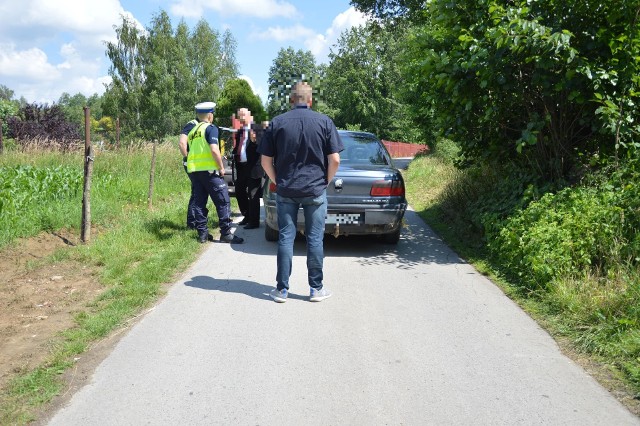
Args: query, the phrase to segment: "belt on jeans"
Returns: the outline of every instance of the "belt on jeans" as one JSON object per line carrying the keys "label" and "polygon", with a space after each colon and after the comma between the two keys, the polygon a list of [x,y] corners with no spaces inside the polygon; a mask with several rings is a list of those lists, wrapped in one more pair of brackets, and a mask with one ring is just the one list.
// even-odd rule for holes
{"label": "belt on jeans", "polygon": [[221,173],[219,172],[221,171],[216,170],[208,172],[213,175],[218,177],[222,177]]}

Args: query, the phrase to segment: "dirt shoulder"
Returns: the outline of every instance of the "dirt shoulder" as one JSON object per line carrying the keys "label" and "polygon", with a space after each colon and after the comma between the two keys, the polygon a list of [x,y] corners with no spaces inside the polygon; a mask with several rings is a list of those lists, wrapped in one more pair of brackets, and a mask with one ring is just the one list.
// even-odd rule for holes
{"label": "dirt shoulder", "polygon": [[90,268],[73,261],[52,262],[44,261],[57,250],[78,244],[78,238],[65,231],[57,233],[43,233],[36,237],[20,241],[13,246],[0,251],[0,304],[3,308],[0,312],[0,388],[4,389],[12,378],[17,374],[31,370],[46,360],[49,355],[53,338],[60,332],[74,326],[74,314],[86,309],[87,305],[96,299],[103,289]]}

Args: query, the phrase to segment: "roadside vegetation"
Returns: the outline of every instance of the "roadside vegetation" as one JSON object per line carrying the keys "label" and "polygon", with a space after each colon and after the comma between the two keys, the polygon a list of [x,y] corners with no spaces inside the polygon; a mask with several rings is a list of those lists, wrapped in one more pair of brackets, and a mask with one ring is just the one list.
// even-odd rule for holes
{"label": "roadside vegetation", "polygon": [[[404,89],[398,98],[411,105],[410,116],[435,155],[414,161],[407,173],[410,203],[467,259],[505,283],[506,292],[526,305],[556,336],[569,339],[574,350],[603,360],[640,395],[640,142],[640,2],[636,0],[613,2],[514,1],[442,0],[352,0],[357,9],[375,15],[382,33],[402,31],[405,35],[397,56]],[[423,188],[433,187],[436,197],[424,193]]]}
{"label": "roadside vegetation", "polygon": [[[53,339],[47,361],[33,370],[20,373],[0,395],[0,424],[22,424],[32,420],[33,413],[43,404],[59,393],[64,385],[60,375],[74,364],[74,359],[98,340],[107,336],[155,301],[163,292],[163,284],[171,281],[197,257],[201,248],[193,234],[185,228],[185,209],[189,194],[189,186],[174,144],[160,144],[156,162],[156,197],[153,210],[146,207],[151,152],[147,147],[125,150],[97,152],[95,162],[92,197],[92,234],[90,244],[73,246],[58,250],[46,262],[54,263],[72,260],[98,271],[98,278],[104,289],[101,295],[75,317],[76,325]],[[25,152],[9,151],[0,157],[1,200],[3,208],[0,242],[5,248],[18,238],[28,237],[43,232],[66,229],[79,235],[82,195],[82,154],[47,152]],[[216,217],[212,214],[210,228],[216,229]]]}
{"label": "roadside vegetation", "polygon": [[[640,255],[638,241],[640,234],[640,191],[638,185],[629,185],[630,181],[638,182],[638,159],[629,159],[617,167],[617,173],[595,173],[578,184],[542,195],[530,187],[523,186],[527,180],[518,180],[518,173],[480,167],[463,170],[456,168],[449,153],[436,153],[413,160],[405,174],[408,198],[411,205],[457,252],[500,285],[506,293],[516,300],[556,337],[570,342],[572,350],[589,356],[597,363],[607,366],[612,375],[625,383],[634,398],[640,397],[640,271],[637,266]],[[451,148],[451,141],[443,141],[441,146]]]}
{"label": "roadside vegetation", "polygon": [[[196,257],[200,248],[183,226],[189,187],[173,143],[160,142],[177,135],[198,101],[217,101],[223,126],[237,108],[253,104],[255,118],[269,118],[287,108],[286,88],[302,79],[314,86],[314,108],[333,117],[339,127],[373,132],[383,139],[428,144],[434,154],[417,158],[406,173],[409,203],[466,259],[493,278],[543,324],[576,351],[604,363],[640,397],[640,23],[640,0],[605,2],[451,0],[351,0],[351,5],[376,17],[365,26],[345,31],[331,49],[328,64],[317,64],[312,52],[281,48],[268,73],[269,99],[260,100],[238,76],[237,44],[229,30],[221,34],[201,19],[192,30],[182,21],[174,28],[166,11],[159,11],[144,31],[125,17],[116,29],[117,41],[106,44],[112,81],[102,96],[62,95],[56,106],[31,105],[0,84],[0,116],[5,145],[0,147],[0,250],[21,238],[66,228],[79,234],[83,154],[74,145],[82,136],[82,105],[90,106],[93,141],[109,149],[97,151],[93,178],[91,243],[56,252],[49,261],[77,260],[96,266],[105,293],[76,317],[76,326],[59,337],[46,364],[19,376],[2,396],[1,423],[21,423],[60,390],[59,374],[72,364],[73,357],[159,297],[164,283]],[[158,146],[153,209],[147,208],[151,143]]]}

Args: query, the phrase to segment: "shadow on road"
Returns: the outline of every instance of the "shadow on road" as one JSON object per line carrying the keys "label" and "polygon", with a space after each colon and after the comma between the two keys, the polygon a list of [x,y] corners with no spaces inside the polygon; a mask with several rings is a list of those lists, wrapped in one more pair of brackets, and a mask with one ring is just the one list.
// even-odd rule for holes
{"label": "shadow on road", "polygon": [[[275,287],[250,281],[242,280],[226,280],[218,279],[208,276],[194,276],[183,284],[187,286],[207,290],[243,294],[258,299],[272,301],[268,293]],[[289,293],[288,299],[304,300],[308,300],[308,296]]]}
{"label": "shadow on road", "polygon": [[[324,242],[325,257],[354,257],[356,262],[362,265],[392,265],[403,270],[409,270],[421,264],[431,263],[440,264],[457,264],[466,263],[442,241],[422,220],[414,211],[407,211],[405,217],[405,224],[402,231],[400,240],[397,245],[386,244],[374,236],[344,236],[334,237],[330,235],[325,235]],[[249,231],[240,231],[246,240],[245,244],[232,246],[234,250],[250,254],[271,256],[275,257],[277,253],[277,243],[264,241],[264,223],[261,223],[261,228]],[[306,242],[304,236],[297,236],[294,246],[294,256],[306,256]]]}

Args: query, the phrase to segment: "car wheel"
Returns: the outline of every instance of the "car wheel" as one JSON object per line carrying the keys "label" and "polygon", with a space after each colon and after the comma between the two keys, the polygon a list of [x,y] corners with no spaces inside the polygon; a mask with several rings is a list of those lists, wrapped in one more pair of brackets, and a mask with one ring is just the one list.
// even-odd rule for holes
{"label": "car wheel", "polygon": [[393,232],[388,234],[384,234],[380,236],[382,241],[387,244],[396,244],[399,242],[401,230],[401,226],[395,231]]}
{"label": "car wheel", "polygon": [[279,231],[271,228],[267,225],[265,223],[265,239],[268,241],[278,241],[279,237]]}

